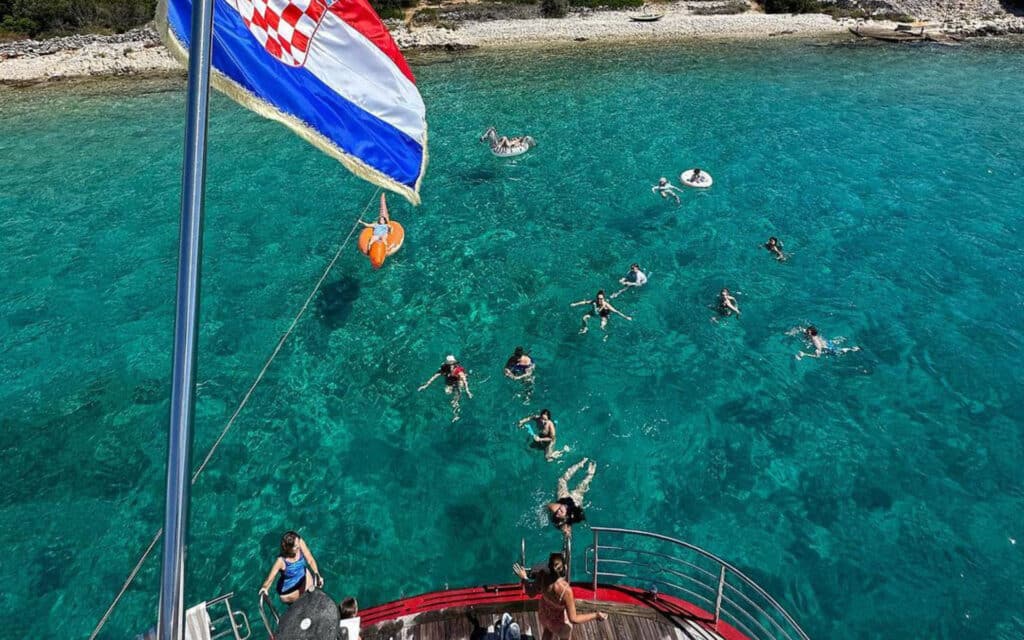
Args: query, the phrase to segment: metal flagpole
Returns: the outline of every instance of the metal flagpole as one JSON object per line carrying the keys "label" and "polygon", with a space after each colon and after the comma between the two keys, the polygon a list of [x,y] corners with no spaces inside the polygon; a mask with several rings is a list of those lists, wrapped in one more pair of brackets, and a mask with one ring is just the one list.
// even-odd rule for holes
{"label": "metal flagpole", "polygon": [[214,0],[195,0],[192,6],[186,125],[180,217],[180,236],[168,449],[163,558],[158,619],[158,639],[163,640],[184,640],[184,584],[189,504],[191,435],[194,412],[195,378],[198,334],[198,308],[203,210],[205,184],[206,138]]}

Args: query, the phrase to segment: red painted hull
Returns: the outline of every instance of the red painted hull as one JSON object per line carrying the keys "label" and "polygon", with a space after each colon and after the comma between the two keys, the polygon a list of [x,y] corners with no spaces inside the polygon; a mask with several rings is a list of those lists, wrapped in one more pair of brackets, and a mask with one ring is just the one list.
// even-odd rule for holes
{"label": "red painted hull", "polygon": [[[361,627],[366,627],[405,616],[455,607],[511,603],[531,600],[519,583],[474,587],[427,593],[379,605],[360,611]],[[715,628],[712,614],[686,601],[660,593],[656,598],[639,588],[599,585],[596,600],[604,602],[645,607],[669,615],[683,616],[700,622],[712,629],[727,640],[749,640],[746,636],[727,623],[721,621]],[[594,601],[594,593],[589,585],[573,584],[573,592],[578,601]]]}

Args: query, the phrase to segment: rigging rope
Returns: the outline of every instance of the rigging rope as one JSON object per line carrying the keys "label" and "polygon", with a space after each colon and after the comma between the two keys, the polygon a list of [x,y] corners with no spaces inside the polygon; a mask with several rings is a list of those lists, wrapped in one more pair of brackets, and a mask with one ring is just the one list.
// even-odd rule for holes
{"label": "rigging rope", "polygon": [[[192,476],[191,485],[195,484],[199,476],[205,469],[215,452],[243,409],[247,404],[256,388],[262,381],[271,364],[279,353],[323,284],[357,229],[363,216],[373,203],[381,189],[377,188],[344,239],[288,328],[282,335],[274,349],[221,432]],[[163,532],[162,527],[156,533],[110,605],[95,627],[88,640],[94,640],[102,629],[162,536]]]}

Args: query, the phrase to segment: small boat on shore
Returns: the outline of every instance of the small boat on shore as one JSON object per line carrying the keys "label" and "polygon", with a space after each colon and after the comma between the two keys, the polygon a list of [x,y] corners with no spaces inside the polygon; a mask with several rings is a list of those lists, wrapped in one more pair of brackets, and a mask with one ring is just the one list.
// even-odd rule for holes
{"label": "small boat on shore", "polygon": [[630,20],[637,22],[654,22],[660,20],[663,16],[663,14],[642,14],[640,15],[636,15],[630,16]]}
{"label": "small boat on shore", "polygon": [[864,27],[859,24],[855,27],[850,27],[849,31],[859,38],[864,38],[887,42],[931,42],[948,45],[954,45],[960,43],[960,38],[941,32],[930,32],[925,30],[928,25],[919,23],[914,25],[901,24],[892,29],[877,27]]}

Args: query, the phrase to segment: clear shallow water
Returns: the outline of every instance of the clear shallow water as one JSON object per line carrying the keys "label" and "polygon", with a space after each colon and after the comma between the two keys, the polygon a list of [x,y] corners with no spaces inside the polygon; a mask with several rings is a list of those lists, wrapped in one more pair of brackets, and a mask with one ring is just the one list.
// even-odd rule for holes
{"label": "clear shallow water", "polygon": [[[741,566],[781,599],[814,638],[1024,636],[1024,537],[1023,252],[1019,247],[1024,191],[1024,55],[1020,49],[974,46],[956,49],[815,47],[791,44],[485,53],[415,66],[432,123],[431,162],[419,210],[391,201],[410,241],[379,273],[350,249],[196,487],[192,511],[189,601],[235,589],[249,612],[282,530],[297,527],[309,539],[334,595],[357,594],[363,606],[433,588],[510,579],[521,536],[537,558],[559,543],[537,514],[563,467],[527,449],[514,420],[546,405],[559,421],[560,442],[601,462],[588,512],[590,523],[651,529],[701,544]],[[5,548],[0,626],[9,637],[84,637],[91,630],[161,520],[183,94],[179,84],[159,82],[0,92],[0,404],[0,449],[7,480],[0,488],[0,542]],[[217,98],[211,124],[196,455],[201,460],[372,190],[279,127]],[[566,305],[613,283],[634,259],[652,274],[648,287],[615,300],[635,321],[612,320],[608,339],[577,335],[579,313]],[[152,621],[159,560],[154,556],[109,623],[104,638],[129,637]],[[470,370],[475,396],[454,428],[440,387],[415,392],[448,351],[457,353]],[[808,321],[864,350],[840,359],[796,362],[789,328]],[[653,180],[696,164],[713,173],[716,186],[673,207],[648,192]],[[539,147],[516,161],[494,159],[475,139],[488,124],[537,137]],[[528,346],[540,364],[531,405],[499,369],[516,344]],[[713,325],[709,306],[722,285],[738,291],[743,318]],[[758,245],[771,233],[782,238],[793,259],[778,265]]]}

